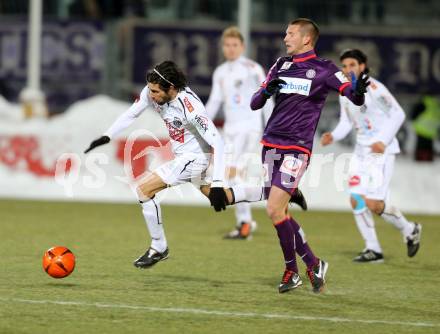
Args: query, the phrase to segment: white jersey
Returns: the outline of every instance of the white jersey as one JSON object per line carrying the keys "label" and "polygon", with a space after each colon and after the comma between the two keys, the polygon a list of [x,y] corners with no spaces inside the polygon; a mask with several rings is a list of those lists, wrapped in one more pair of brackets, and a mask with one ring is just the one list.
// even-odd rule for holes
{"label": "white jersey", "polygon": [[[212,89],[206,107],[207,113],[212,120],[219,110],[222,104],[225,115],[224,131],[246,131],[253,130],[262,131],[262,119],[261,110],[257,111],[251,110],[250,103],[252,95],[260,88],[261,84],[265,79],[265,74],[263,68],[257,63],[242,56],[235,60],[225,62],[216,68],[213,75]],[[272,110],[270,101],[269,104],[265,108]]]}
{"label": "white jersey", "polygon": [[344,96],[339,96],[340,108],[340,119],[338,125],[332,132],[333,140],[337,141],[342,139],[350,132],[353,126],[357,131],[355,151],[362,154],[366,154],[371,152],[370,145],[379,141],[383,142],[386,146],[385,154],[396,154],[400,152],[398,141],[395,137],[405,118],[405,113],[399,104],[385,86],[374,78],[370,78],[371,83],[368,87],[365,96],[365,103],[361,106],[356,106]]}
{"label": "white jersey", "polygon": [[211,153],[213,148],[214,154],[213,181],[222,181],[224,177],[223,148],[223,142],[215,126],[209,118],[206,112],[203,104],[196,94],[188,87],[179,92],[174,100],[164,104],[160,105],[153,101],[149,95],[149,89],[147,85],[142,91],[139,98],[126,112],[122,114],[104,134],[111,138],[124,129],[131,125],[136,118],[146,110],[151,108],[158,112],[161,117],[164,121],[169,133],[171,139],[172,151],[177,157],[184,154],[204,154]]}

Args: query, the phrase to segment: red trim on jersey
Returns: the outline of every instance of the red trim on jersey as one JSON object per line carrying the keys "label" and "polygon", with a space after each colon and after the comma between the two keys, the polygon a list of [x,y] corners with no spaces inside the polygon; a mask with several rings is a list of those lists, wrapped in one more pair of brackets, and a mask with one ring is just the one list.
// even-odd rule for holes
{"label": "red trim on jersey", "polygon": [[287,216],[282,220],[273,224],[274,226],[277,225],[284,223],[290,219],[290,216]]}
{"label": "red trim on jersey", "polygon": [[343,91],[347,86],[351,85],[351,82],[347,82],[347,83],[342,84],[339,89],[339,92],[342,96]]}
{"label": "red trim on jersey", "polygon": [[299,146],[293,145],[281,145],[269,143],[263,140],[261,140],[260,143],[267,147],[270,147],[282,149],[294,149],[307,153],[310,157],[311,153],[308,149]]}
{"label": "red trim on jersey", "polygon": [[295,62],[302,62],[306,61],[310,59],[317,58],[317,55],[315,54],[310,55],[305,57],[299,58],[293,58],[292,56],[292,61]]}

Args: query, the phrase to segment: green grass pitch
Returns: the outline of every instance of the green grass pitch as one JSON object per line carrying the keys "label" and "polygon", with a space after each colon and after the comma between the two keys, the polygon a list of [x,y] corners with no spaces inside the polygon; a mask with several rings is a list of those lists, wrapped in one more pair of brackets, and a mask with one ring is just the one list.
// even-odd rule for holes
{"label": "green grass pitch", "polygon": [[[326,291],[320,295],[313,294],[302,263],[298,258],[304,286],[285,294],[278,294],[277,287],[283,271],[283,261],[276,234],[263,210],[253,210],[260,227],[251,241],[225,241],[221,236],[233,227],[234,213],[232,209],[219,214],[208,208],[175,206],[163,206],[162,210],[170,251],[170,258],[148,270],[138,270],[131,262],[147,249],[149,239],[139,205],[81,203],[61,203],[3,200],[0,204],[0,271],[0,333],[339,333],[440,333],[440,243],[440,216],[408,216],[423,224],[422,244],[419,254],[410,260],[406,255],[406,248],[398,231],[380,219],[376,219],[377,231],[384,250],[385,264],[354,264],[351,259],[363,246],[350,212],[292,212],[302,225],[315,252],[330,263]],[[77,257],[77,267],[70,277],[57,280],[50,277],[43,271],[41,263],[43,252],[54,245],[68,246]]]}

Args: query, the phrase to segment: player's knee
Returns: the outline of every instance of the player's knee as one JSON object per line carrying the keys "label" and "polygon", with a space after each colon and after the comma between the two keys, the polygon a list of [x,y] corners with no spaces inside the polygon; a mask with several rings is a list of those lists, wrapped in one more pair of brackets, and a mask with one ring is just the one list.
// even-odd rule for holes
{"label": "player's knee", "polygon": [[371,211],[376,214],[379,215],[383,212],[384,206],[383,201],[378,200],[374,200],[366,199],[366,205],[370,210]]}
{"label": "player's knee", "polygon": [[149,189],[147,187],[139,186],[137,187],[136,188],[137,196],[139,201],[142,202],[148,201],[150,199],[154,197],[154,193]]}
{"label": "player's knee", "polygon": [[366,207],[366,202],[363,196],[359,194],[353,193],[351,193],[350,196],[350,202],[353,210],[358,211],[365,209],[367,206]]}
{"label": "player's knee", "polygon": [[270,203],[268,203],[266,210],[267,214],[273,222],[278,222],[284,219],[285,217],[285,208],[280,207],[279,205],[275,205]]}
{"label": "player's knee", "polygon": [[350,202],[352,209],[355,209],[357,205],[357,201],[351,196],[350,197]]}

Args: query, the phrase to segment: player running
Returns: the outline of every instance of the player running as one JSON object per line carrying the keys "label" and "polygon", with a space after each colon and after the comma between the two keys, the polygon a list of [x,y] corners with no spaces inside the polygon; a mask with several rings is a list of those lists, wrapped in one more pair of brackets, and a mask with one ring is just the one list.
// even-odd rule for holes
{"label": "player running", "polygon": [[[370,78],[371,83],[365,95],[365,103],[361,106],[356,106],[343,96],[339,98],[341,110],[339,123],[332,132],[324,133],[321,138],[321,145],[328,145],[335,141],[343,139],[354,127],[357,132],[355,149],[350,164],[350,199],[356,224],[365,242],[365,249],[352,260],[358,262],[384,262],[383,252],[377,237],[372,212],[380,216],[395,227],[401,232],[407,247],[407,255],[411,257],[415,256],[420,246],[422,226],[413,222],[408,221],[398,208],[390,204],[389,198],[389,184],[392,176],[396,154],[400,152],[399,143],[395,137],[405,118],[405,114],[400,105],[383,84],[374,78]],[[368,73],[367,57],[363,52],[357,49],[351,49],[343,52],[340,58],[342,65],[342,70],[348,78],[355,78],[362,72]]]}
{"label": "player running", "polygon": [[[317,56],[314,49],[319,36],[319,29],[313,21],[301,17],[289,23],[284,40],[288,56],[279,58],[271,68],[263,85],[254,95],[251,102],[251,108],[255,110],[262,108],[271,96],[275,96],[275,106],[264,131],[262,142],[263,146],[262,159],[267,171],[267,181],[264,194],[267,199],[267,212],[273,223],[278,235],[285,262],[285,270],[279,285],[279,293],[294,289],[302,284],[296,261],[297,253],[307,266],[306,272],[312,284],[313,292],[320,293],[324,287],[328,263],[316,257],[309,246],[302,228],[288,213],[288,203],[308,165],[313,143],[313,139],[323,106],[330,90],[336,91],[345,96],[358,105],[363,105],[368,77],[362,73],[353,89],[350,83],[336,65],[330,61]],[[235,200],[241,199],[235,191]]]}
{"label": "player running", "polygon": [[[227,156],[226,164],[229,185],[237,185],[243,183],[243,176],[246,171],[246,159],[242,159],[245,154],[256,153],[260,147],[259,140],[262,134],[263,120],[261,110],[255,111],[250,108],[250,101],[253,94],[264,80],[265,76],[263,68],[257,63],[243,56],[245,48],[244,39],[238,28],[233,26],[224,30],[221,38],[223,54],[226,61],[217,67],[213,73],[212,88],[206,107],[209,118],[214,119],[221,106],[225,115],[224,133],[225,149]],[[250,203],[242,202],[235,205],[236,228],[224,236],[227,239],[249,239],[258,225],[252,218],[251,207]],[[293,198],[305,211],[307,203],[299,190]],[[268,114],[272,111],[273,105],[272,101],[268,100],[263,113]]]}
{"label": "player running", "polygon": [[[139,183],[137,190],[138,198],[142,206],[142,211],[151,239],[151,245],[144,254],[134,261],[134,265],[139,268],[148,268],[160,261],[168,258],[169,252],[162,219],[160,203],[155,198],[155,194],[168,187],[190,182],[200,187],[201,192],[210,199],[211,203],[217,211],[224,209],[227,203],[232,201],[231,193],[228,189],[230,198],[228,202],[223,185],[223,181],[225,172],[223,158],[223,142],[215,126],[207,115],[203,104],[198,97],[187,85],[185,76],[175,63],[168,61],[164,61],[147,74],[147,85],[142,91],[139,98],[126,112],[122,114],[102,136],[92,142],[85,153],[99,146],[107,143],[124,129],[131,125],[138,116],[148,109],[154,109],[164,121],[169,132],[170,138],[175,159],[160,166]],[[214,150],[213,165],[213,182],[209,185],[206,180],[206,174],[212,149]]]}

